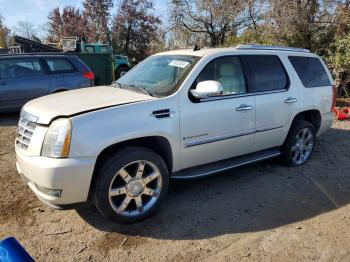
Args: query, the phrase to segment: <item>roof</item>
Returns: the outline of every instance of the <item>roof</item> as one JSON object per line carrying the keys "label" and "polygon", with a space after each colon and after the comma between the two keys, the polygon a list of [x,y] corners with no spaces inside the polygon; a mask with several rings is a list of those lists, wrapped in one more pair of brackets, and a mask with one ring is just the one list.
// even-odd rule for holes
{"label": "roof", "polygon": [[46,52],[41,52],[37,53],[24,53],[6,54],[0,54],[0,58],[15,58],[32,57],[62,57],[69,56],[73,56],[77,55],[73,53],[68,53]]}
{"label": "roof", "polygon": [[241,54],[245,52],[250,53],[253,51],[255,53],[284,53],[288,52],[288,53],[308,55],[309,56],[313,54],[309,50],[301,48],[297,48],[281,46],[276,46],[254,45],[239,45],[235,47],[217,48],[205,48],[195,51],[192,48],[190,49],[175,50],[159,53],[156,55],[186,55],[202,57],[207,55],[223,53],[233,53],[238,52]]}

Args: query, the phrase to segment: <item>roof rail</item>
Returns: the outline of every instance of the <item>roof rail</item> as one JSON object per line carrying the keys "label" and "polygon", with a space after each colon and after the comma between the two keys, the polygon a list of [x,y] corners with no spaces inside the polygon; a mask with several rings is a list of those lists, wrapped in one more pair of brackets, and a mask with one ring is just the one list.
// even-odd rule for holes
{"label": "roof rail", "polygon": [[286,51],[299,52],[303,52],[310,53],[310,50],[302,48],[298,48],[282,46],[264,45],[246,44],[241,44],[237,46],[236,45],[236,49],[245,49],[264,50],[271,50]]}

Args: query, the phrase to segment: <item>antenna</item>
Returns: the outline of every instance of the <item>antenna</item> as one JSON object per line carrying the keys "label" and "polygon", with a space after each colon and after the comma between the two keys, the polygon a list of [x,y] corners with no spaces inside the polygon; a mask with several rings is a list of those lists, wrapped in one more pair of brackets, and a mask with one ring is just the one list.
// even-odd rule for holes
{"label": "antenna", "polygon": [[197,51],[201,50],[200,46],[197,44],[196,44],[193,49],[193,51]]}

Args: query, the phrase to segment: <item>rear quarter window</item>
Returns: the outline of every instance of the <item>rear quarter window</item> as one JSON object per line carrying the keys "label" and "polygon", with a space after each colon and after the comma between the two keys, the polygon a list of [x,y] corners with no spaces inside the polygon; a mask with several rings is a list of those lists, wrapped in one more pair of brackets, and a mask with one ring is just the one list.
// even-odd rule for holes
{"label": "rear quarter window", "polygon": [[47,64],[49,68],[52,73],[65,73],[76,72],[76,70],[71,63],[67,60],[66,59],[48,58],[49,59],[45,59]]}
{"label": "rear quarter window", "polygon": [[306,88],[309,88],[325,86],[330,86],[331,82],[325,69],[319,58],[313,57],[290,56],[289,55],[289,60],[297,73],[301,81]]}

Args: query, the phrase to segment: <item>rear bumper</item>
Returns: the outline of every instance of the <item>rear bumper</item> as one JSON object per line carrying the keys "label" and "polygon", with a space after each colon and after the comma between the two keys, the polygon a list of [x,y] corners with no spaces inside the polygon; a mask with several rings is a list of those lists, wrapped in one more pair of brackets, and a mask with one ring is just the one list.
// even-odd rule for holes
{"label": "rear bumper", "polygon": [[321,125],[317,134],[317,136],[321,135],[322,134],[326,131],[331,128],[334,118],[334,112],[329,112],[327,113],[322,115],[321,121]]}
{"label": "rear bumper", "polygon": [[[74,159],[70,158],[66,159],[56,159],[44,157],[30,157],[21,155],[18,151],[16,155],[17,160],[16,164],[18,172],[24,179],[28,185],[38,198],[46,204],[54,208],[61,208],[61,206],[68,205],[76,203],[85,202],[88,197],[91,181],[95,163],[95,159],[87,158],[78,158]],[[54,196],[45,190],[51,190],[55,192],[59,192],[59,195]]]}

